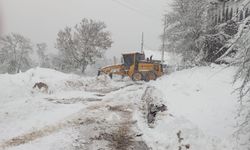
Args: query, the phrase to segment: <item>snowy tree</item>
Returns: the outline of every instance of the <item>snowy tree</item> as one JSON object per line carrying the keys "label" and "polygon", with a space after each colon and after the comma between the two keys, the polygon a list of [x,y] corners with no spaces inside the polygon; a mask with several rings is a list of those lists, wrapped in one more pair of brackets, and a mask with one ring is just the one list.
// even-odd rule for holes
{"label": "snowy tree", "polygon": [[228,40],[232,38],[233,37],[229,35],[225,32],[228,32],[227,24],[223,25],[225,26],[220,26],[220,28],[213,28],[212,30],[208,31],[201,36],[196,42],[200,52],[196,59],[196,61],[203,62],[215,62],[219,57],[223,55],[226,50],[227,49],[222,49],[227,42]]}
{"label": "snowy tree", "polygon": [[50,67],[50,63],[49,56],[45,54],[45,53],[47,49],[47,44],[45,43],[40,43],[36,45],[38,58],[39,58],[39,65],[40,67],[44,67],[46,68]]}
{"label": "snowy tree", "polygon": [[250,29],[247,30],[249,31],[245,31],[245,32],[237,41],[234,46],[238,49],[237,54],[233,63],[233,64],[237,65],[239,68],[237,72],[235,77],[235,81],[240,80],[242,83],[240,89],[239,87],[241,100],[244,96],[245,96],[250,93],[250,88],[249,84],[250,82],[250,33]]}
{"label": "snowy tree", "polygon": [[206,29],[206,23],[207,21],[205,16],[207,15],[206,12],[208,3],[207,0],[174,0],[172,5],[172,9],[173,9],[170,13],[166,14],[167,20],[166,30],[165,43],[169,43],[167,45],[168,50],[183,54],[184,58],[191,60],[195,58],[195,56],[199,53],[199,49],[196,44],[196,40],[203,34]]}
{"label": "snowy tree", "polygon": [[249,134],[250,128],[250,103],[249,99],[250,95],[250,27],[248,23],[246,22],[249,22],[250,18],[248,18],[243,22],[242,22],[240,26],[240,30],[237,34],[236,38],[232,41],[231,45],[232,48],[227,51],[232,51],[232,49],[236,49],[235,55],[233,60],[232,65],[237,65],[238,69],[235,76],[235,83],[237,83],[237,85],[240,85],[237,90],[239,92],[240,98],[240,106],[239,116],[244,117],[246,117],[244,119],[240,119],[238,120],[239,124],[239,130],[235,133],[242,142],[238,144],[244,145],[248,150],[250,147],[249,141],[250,137],[250,132]]}
{"label": "snowy tree", "polygon": [[32,45],[29,39],[26,38],[19,34],[12,33],[12,34],[5,36],[1,37],[0,40],[0,46],[1,44],[0,51],[0,56],[1,68],[3,72],[7,71],[9,73],[18,73],[18,72],[26,70],[31,67],[32,62],[29,54],[32,53]]}
{"label": "snowy tree", "polygon": [[93,20],[83,19],[80,23],[73,28],[67,27],[63,30],[61,30],[58,34],[57,43],[57,47],[59,50],[59,54],[62,61],[62,67],[65,71],[71,68],[79,69],[80,68],[82,73],[84,72],[87,66],[87,65],[95,63],[96,59],[102,57],[105,51],[106,50],[111,47],[112,44],[111,35],[108,31],[104,30],[106,29],[106,25],[102,22],[98,22]]}

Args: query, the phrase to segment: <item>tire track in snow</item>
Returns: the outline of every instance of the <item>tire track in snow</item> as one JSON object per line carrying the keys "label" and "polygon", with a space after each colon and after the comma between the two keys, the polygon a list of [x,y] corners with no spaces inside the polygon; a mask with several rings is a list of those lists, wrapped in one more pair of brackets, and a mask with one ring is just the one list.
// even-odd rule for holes
{"label": "tire track in snow", "polygon": [[120,87],[111,88],[107,89],[85,89],[86,92],[96,92],[104,94],[108,94],[112,92],[118,91],[126,88],[129,87],[136,85],[141,85],[143,84],[139,82],[137,83],[133,82],[135,83],[131,83]]}
{"label": "tire track in snow", "polygon": [[[127,101],[127,103],[123,104],[118,103],[114,103],[114,101],[103,101],[95,105],[93,105],[87,108],[90,112],[94,110],[98,110],[100,112],[97,112],[104,115],[99,116],[98,120],[105,120],[105,115],[103,114],[111,113],[115,113],[115,114],[120,117],[117,118],[122,118],[122,120],[117,119],[113,119],[112,122],[108,121],[109,122],[102,121],[96,126],[101,129],[100,130],[98,135],[94,137],[82,138],[78,139],[77,141],[88,141],[81,145],[80,148],[84,146],[86,150],[93,148],[92,146],[97,144],[96,143],[96,142],[104,140],[108,142],[109,143],[107,146],[112,149],[127,150],[127,149],[144,150],[149,150],[148,146],[147,145],[140,137],[136,137],[137,133],[136,134],[137,128],[136,123],[137,121],[133,119],[134,103],[130,103],[134,101]],[[131,89],[123,88],[122,90],[115,94],[119,95],[123,93],[131,92],[131,91],[136,91],[135,88]],[[104,113],[100,108],[104,108],[105,106]],[[105,146],[103,147],[98,147],[102,149],[106,149]],[[113,100],[117,99],[116,98],[114,94]],[[126,98],[125,94],[123,98]],[[132,93],[131,95],[133,95],[133,92]],[[90,144],[85,144],[88,143]]]}
{"label": "tire track in snow", "polygon": [[[91,109],[95,110],[106,105],[106,106],[112,101],[103,102],[98,100],[97,103],[89,105],[86,109],[90,111],[85,112],[84,110],[80,110],[80,111],[76,113],[71,115],[71,117],[67,117],[67,118],[71,118],[58,123],[53,125],[46,126],[40,129],[23,134],[4,141],[0,142],[0,149],[7,149],[7,148],[19,146],[50,135],[56,133],[65,128],[68,128],[73,126],[77,126],[84,125],[87,121],[87,123],[91,124],[94,122],[89,122],[89,118],[87,117],[88,113],[91,113]],[[108,111],[114,111],[118,113],[124,120],[121,122],[115,122],[114,125],[119,128],[117,129],[119,130],[115,130],[110,134],[113,136],[119,135],[121,130],[122,131],[127,131],[120,137],[126,136],[130,136],[128,137],[134,139],[134,137],[129,137],[131,136],[133,132],[131,129],[134,123],[132,119],[132,112],[125,110],[127,109],[126,107],[124,111],[124,106],[120,107],[113,106],[108,109]],[[126,148],[130,146],[137,147],[138,149],[147,150],[146,145],[143,141],[132,141],[132,143],[126,143],[129,145],[122,145],[125,143],[121,143],[116,141],[111,141],[111,145],[114,147],[120,146],[124,147],[125,146]],[[130,84],[117,88],[110,89],[106,91],[102,91],[94,90],[91,92],[98,92],[108,94],[117,91],[121,90],[121,94],[122,93],[129,87],[136,85],[143,85],[139,83],[132,83],[134,84]],[[128,106],[129,110],[132,106]],[[140,147],[144,147],[145,148],[140,148]],[[84,112],[85,114],[82,113]],[[81,119],[84,118],[86,119]],[[130,135],[125,135],[128,134]]]}
{"label": "tire track in snow", "polygon": [[58,132],[63,129],[66,128],[79,125],[87,124],[91,124],[93,122],[89,121],[89,118],[81,119],[82,118],[81,115],[78,115],[84,110],[81,110],[77,113],[70,116],[74,118],[70,119],[60,122],[54,125],[46,126],[38,130],[37,130],[27,133],[18,136],[4,141],[1,143],[0,144],[0,149],[7,149],[5,148],[13,147],[25,144],[33,141],[50,135],[54,133]]}

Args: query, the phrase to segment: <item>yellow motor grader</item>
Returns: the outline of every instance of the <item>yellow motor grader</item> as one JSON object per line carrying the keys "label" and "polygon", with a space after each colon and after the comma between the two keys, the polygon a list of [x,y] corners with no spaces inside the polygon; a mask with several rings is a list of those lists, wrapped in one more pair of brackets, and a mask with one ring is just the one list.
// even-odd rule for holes
{"label": "yellow motor grader", "polygon": [[145,55],[144,53],[134,52],[136,53],[131,53],[123,54],[123,64],[108,66],[104,67],[99,69],[98,74],[98,76],[102,74],[106,74],[110,76],[112,79],[113,74],[124,76],[128,76],[134,81],[138,81],[143,80],[145,81],[156,80],[156,79],[164,74],[163,69],[164,65],[158,60],[152,60],[152,56],[149,58],[145,59]]}

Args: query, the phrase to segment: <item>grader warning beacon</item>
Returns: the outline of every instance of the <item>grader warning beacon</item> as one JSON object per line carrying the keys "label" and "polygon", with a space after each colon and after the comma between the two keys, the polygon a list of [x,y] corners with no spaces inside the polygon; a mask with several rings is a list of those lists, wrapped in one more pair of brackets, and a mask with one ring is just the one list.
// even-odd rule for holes
{"label": "grader warning beacon", "polygon": [[98,76],[102,74],[106,74],[110,76],[112,79],[113,74],[130,77],[133,81],[138,81],[143,80],[145,81],[156,80],[156,79],[164,74],[163,70],[164,66],[159,60],[152,60],[152,56],[149,58],[145,59],[145,54],[143,53],[136,52],[134,53],[127,53],[122,55],[123,57],[123,63],[118,65],[107,66],[99,69],[98,74]]}

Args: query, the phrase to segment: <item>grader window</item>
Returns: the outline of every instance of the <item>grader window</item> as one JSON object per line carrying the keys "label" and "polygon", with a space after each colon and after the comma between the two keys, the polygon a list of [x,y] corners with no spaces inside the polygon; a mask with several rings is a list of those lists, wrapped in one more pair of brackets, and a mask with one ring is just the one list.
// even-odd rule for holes
{"label": "grader window", "polygon": [[129,67],[134,64],[140,62],[141,60],[145,60],[145,55],[140,53],[134,53],[132,54],[124,54],[123,57],[124,61],[124,65],[127,67]]}
{"label": "grader window", "polygon": [[138,62],[142,60],[145,60],[145,55],[143,54],[137,53],[136,56],[136,61]]}
{"label": "grader window", "polygon": [[135,55],[123,55],[124,63],[125,66],[128,67],[130,67],[133,63],[134,65],[134,57],[133,56]]}

